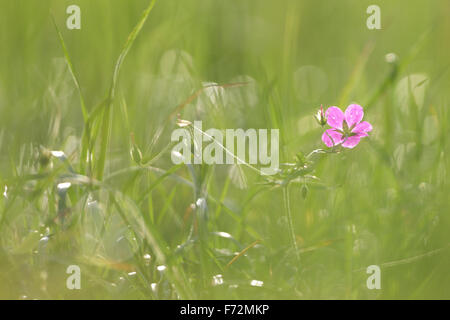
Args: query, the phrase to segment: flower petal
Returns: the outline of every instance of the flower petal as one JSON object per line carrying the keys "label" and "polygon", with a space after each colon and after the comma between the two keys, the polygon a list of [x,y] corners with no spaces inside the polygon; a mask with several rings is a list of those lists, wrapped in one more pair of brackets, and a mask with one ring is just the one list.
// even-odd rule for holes
{"label": "flower petal", "polygon": [[333,107],[328,108],[326,112],[327,122],[331,127],[336,128],[340,130],[342,130],[342,126],[344,118],[344,114],[341,109],[335,106],[331,106]]}
{"label": "flower petal", "polygon": [[323,133],[322,137],[322,141],[329,147],[332,147],[341,143],[342,141],[342,134],[337,131],[334,129],[328,129]]}
{"label": "flower petal", "polygon": [[369,135],[365,132],[358,132],[356,135],[360,137],[366,137]]}
{"label": "flower petal", "polygon": [[345,119],[349,128],[350,128],[359,123],[360,123],[363,118],[364,114],[363,108],[359,105],[355,104],[350,104],[347,108],[345,112]]}
{"label": "flower petal", "polygon": [[372,130],[372,126],[369,122],[365,121],[358,123],[353,129],[352,132],[357,134],[357,135],[362,137],[364,136],[368,136],[367,132],[373,131]]}
{"label": "flower petal", "polygon": [[356,135],[355,136],[351,136],[346,138],[342,144],[343,147],[348,148],[354,148],[360,141],[360,136]]}

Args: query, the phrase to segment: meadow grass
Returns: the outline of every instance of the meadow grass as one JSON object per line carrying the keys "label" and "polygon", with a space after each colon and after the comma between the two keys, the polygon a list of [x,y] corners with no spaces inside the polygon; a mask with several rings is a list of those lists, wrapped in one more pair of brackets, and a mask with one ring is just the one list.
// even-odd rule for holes
{"label": "meadow grass", "polygon": [[[25,299],[411,299],[450,299],[449,135],[449,66],[450,4],[446,0],[381,2],[382,30],[367,30],[366,9],[373,1],[198,1],[97,0],[58,1],[0,0],[0,186],[4,196],[0,197],[0,298]],[[171,133],[179,120],[202,120],[206,128],[279,128],[281,163],[293,163],[297,157],[325,147],[321,140],[322,131],[313,118],[320,105],[345,107],[353,102],[361,104],[374,129],[355,149],[334,153],[311,153],[315,165],[306,172],[288,183],[272,183],[244,165],[174,165],[171,160]],[[81,6],[82,29],[67,30],[65,8],[72,3]],[[82,273],[82,290],[66,289],[67,266],[79,265]],[[366,284],[368,265],[381,266],[382,289],[369,291]]]}

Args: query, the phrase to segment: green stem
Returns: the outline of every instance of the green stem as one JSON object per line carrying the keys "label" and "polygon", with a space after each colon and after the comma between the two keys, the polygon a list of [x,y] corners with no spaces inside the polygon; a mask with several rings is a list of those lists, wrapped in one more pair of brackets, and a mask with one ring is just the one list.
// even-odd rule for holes
{"label": "green stem", "polygon": [[289,231],[291,236],[292,245],[295,252],[297,263],[300,264],[300,259],[299,252],[296,241],[291,212],[290,206],[290,202],[288,186],[290,184],[287,184],[287,185],[283,187],[283,197],[284,205],[288,222]]}

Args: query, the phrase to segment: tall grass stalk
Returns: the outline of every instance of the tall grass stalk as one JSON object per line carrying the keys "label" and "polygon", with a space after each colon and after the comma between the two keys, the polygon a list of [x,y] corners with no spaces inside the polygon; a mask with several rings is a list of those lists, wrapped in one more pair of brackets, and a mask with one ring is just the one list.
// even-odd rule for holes
{"label": "tall grass stalk", "polygon": [[296,261],[300,266],[300,256],[297,244],[296,239],[293,223],[290,205],[289,187],[289,183],[282,187],[284,207],[285,208],[286,216],[288,222],[288,226],[294,252],[296,260]]}

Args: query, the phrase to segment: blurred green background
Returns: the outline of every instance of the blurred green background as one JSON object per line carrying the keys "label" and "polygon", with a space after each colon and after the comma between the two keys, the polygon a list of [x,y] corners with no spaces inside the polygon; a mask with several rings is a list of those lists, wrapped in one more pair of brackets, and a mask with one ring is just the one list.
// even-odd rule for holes
{"label": "blurred green background", "polygon": [[[0,298],[19,299],[187,299],[450,299],[449,128],[450,2],[445,0],[423,1],[363,1],[169,0],[157,1],[124,61],[119,74],[114,99],[108,99],[116,62],[128,37],[150,1],[139,0],[88,1],[0,0],[0,185],[3,195],[0,200]],[[292,162],[296,154],[324,147],[320,138],[323,131],[312,118],[320,105],[344,108],[354,102],[364,106],[366,120],[371,122],[375,130],[354,149],[320,158],[313,173],[321,182],[292,184],[289,188],[291,214],[301,261],[293,251],[281,189],[263,186],[264,179],[247,170],[228,166],[174,166],[170,159],[170,133],[176,126],[174,112],[189,121],[202,120],[205,128],[280,128],[280,162]],[[51,16],[63,37],[90,120],[83,119],[79,96]],[[73,3],[81,7],[81,30],[66,29],[66,8]],[[81,266],[81,290],[66,289],[66,268],[70,265]],[[381,290],[369,290],[366,286],[366,266],[381,266]],[[381,8],[381,30],[368,30],[366,8],[373,3]],[[241,83],[245,85],[201,88],[213,82],[221,85]],[[394,61],[386,62],[387,53],[395,53]],[[88,123],[90,139],[82,141]],[[82,150],[83,142],[88,150],[89,162]],[[68,190],[57,184],[70,181]],[[106,153],[102,172],[102,147]],[[63,157],[50,150],[65,151]]]}

